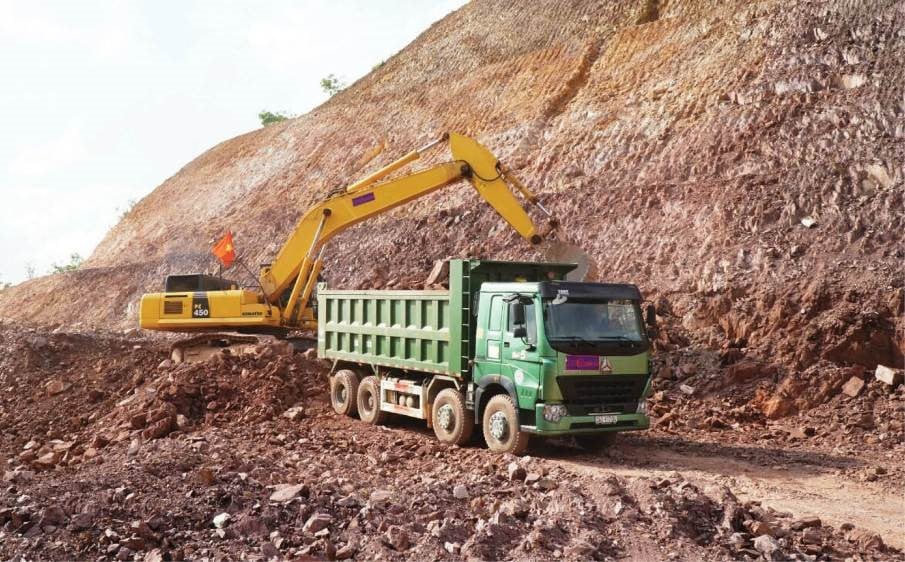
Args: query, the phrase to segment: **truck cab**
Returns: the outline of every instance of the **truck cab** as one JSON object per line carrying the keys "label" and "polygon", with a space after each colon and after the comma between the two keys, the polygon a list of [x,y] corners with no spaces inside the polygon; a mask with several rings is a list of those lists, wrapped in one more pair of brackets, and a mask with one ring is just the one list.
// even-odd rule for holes
{"label": "truck cab", "polygon": [[476,387],[475,402],[481,404],[487,388],[502,388],[517,397],[519,431],[542,436],[579,435],[645,429],[649,426],[644,400],[649,392],[650,347],[641,313],[641,294],[634,285],[552,281],[531,283],[482,283],[477,312],[473,374]]}

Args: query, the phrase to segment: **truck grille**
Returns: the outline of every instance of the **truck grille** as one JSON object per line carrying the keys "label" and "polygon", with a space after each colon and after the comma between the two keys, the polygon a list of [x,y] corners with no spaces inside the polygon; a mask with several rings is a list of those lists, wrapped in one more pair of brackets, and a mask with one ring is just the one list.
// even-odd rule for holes
{"label": "truck grille", "polygon": [[557,377],[557,382],[570,415],[588,415],[592,413],[627,413],[636,411],[639,399],[646,383],[648,375],[644,374],[634,375],[569,375]]}

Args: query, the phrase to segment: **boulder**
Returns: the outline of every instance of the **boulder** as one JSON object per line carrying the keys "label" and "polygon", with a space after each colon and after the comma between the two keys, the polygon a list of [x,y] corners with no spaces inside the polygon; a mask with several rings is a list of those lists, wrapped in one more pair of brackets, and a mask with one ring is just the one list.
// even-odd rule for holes
{"label": "boulder", "polygon": [[841,390],[845,394],[850,397],[857,397],[865,385],[865,381],[856,376],[852,376],[843,386]]}

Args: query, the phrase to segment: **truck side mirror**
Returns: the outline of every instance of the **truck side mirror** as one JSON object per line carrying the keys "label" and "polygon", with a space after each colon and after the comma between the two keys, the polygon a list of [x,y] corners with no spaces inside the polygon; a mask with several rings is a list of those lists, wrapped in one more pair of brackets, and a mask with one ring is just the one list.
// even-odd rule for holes
{"label": "truck side mirror", "polygon": [[652,327],[656,327],[656,310],[654,304],[647,304],[645,312],[645,322],[647,326]]}
{"label": "truck side mirror", "polygon": [[512,324],[516,326],[520,326],[524,328],[526,322],[525,318],[526,314],[525,310],[525,306],[522,302],[517,302],[512,305],[511,314],[512,312]]}
{"label": "truck side mirror", "polygon": [[527,338],[527,328],[523,323],[522,325],[518,325],[514,327],[513,332],[513,338],[519,338],[523,339]]}

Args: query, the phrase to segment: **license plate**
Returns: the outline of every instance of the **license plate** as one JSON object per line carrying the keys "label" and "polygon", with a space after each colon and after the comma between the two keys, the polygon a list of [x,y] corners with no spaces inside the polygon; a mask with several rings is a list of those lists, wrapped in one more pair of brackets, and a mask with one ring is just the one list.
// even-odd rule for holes
{"label": "license plate", "polygon": [[594,417],[596,425],[611,425],[617,423],[617,419],[618,419],[617,415],[595,415]]}

